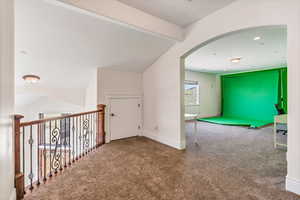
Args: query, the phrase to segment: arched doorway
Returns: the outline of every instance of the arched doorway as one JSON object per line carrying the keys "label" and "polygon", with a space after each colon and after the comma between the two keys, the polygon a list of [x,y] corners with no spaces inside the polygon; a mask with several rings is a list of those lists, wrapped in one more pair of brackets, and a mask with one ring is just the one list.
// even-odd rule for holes
{"label": "arched doorway", "polygon": [[[286,46],[287,41],[286,34],[282,41],[278,41],[278,45],[274,45],[274,43],[266,37],[273,37],[272,35],[276,34],[276,30],[280,32],[282,31],[286,33],[287,31],[287,27],[283,25],[279,25],[275,26],[271,25],[273,26],[268,26],[249,28],[231,32],[220,35],[208,40],[193,48],[181,57],[181,65],[182,73],[185,74],[184,68],[188,67],[194,69],[190,65],[194,63],[188,58],[193,57],[197,60],[197,56],[198,56],[198,65],[205,65],[204,59],[208,63],[208,67],[200,68],[200,72],[215,74],[219,74],[219,77],[228,74],[234,74],[244,72],[263,71],[267,70],[273,71],[277,71],[274,73],[274,77],[280,76],[279,68],[286,67],[287,63],[286,52],[287,51]],[[226,66],[226,69],[223,69],[222,66],[214,66],[213,70],[213,65],[209,65],[211,60],[207,59],[210,56],[215,60],[225,59],[225,63],[230,63],[232,58],[233,60],[236,56],[237,58],[247,60],[246,65],[239,65],[237,64]],[[281,170],[281,173],[277,174],[280,178],[280,187],[284,186],[284,182],[286,173],[286,160],[285,153],[279,153],[281,154],[277,164],[282,165],[274,169],[275,171]],[[202,118],[205,117],[217,115],[222,115],[224,111],[221,107],[224,106],[221,102],[224,96],[221,97],[222,91],[218,91],[220,92],[220,100],[213,103],[217,104],[221,104],[219,111],[206,111],[203,117],[203,113],[200,114]],[[266,130],[266,134],[270,134],[263,139],[258,136],[257,138],[253,137],[254,138],[245,138],[239,141],[241,143],[247,142],[247,139],[251,139],[255,142],[256,139],[261,140],[267,139],[268,144],[272,143],[273,126],[270,126],[268,130]],[[192,84],[196,85],[197,80],[186,79],[186,74],[182,80],[181,85],[182,91],[184,91],[188,81],[190,86],[193,90],[197,91],[197,87],[201,88],[201,79],[198,83],[198,86],[196,87],[191,86]],[[247,162],[247,159],[257,159],[253,153],[259,148],[263,148],[264,143],[260,143],[260,147],[256,146],[255,149],[251,150],[251,146],[247,147],[249,151],[244,152],[243,159],[246,155],[251,155],[246,159],[241,162]],[[272,113],[268,116],[271,121],[270,121],[260,125],[263,126],[273,122],[274,117],[275,113],[278,114],[274,104],[269,102],[271,104],[267,105],[272,109]],[[210,148],[211,151],[218,150],[226,152],[231,150],[235,153],[243,153],[241,151],[234,149],[227,148],[230,147],[225,145],[223,147],[220,142],[219,149],[215,148]],[[210,138],[203,142],[195,143],[198,145],[202,145],[202,148],[209,149],[209,146],[205,146],[205,144],[213,144],[213,140]],[[256,172],[265,174],[268,170],[272,172],[272,169],[268,169],[277,163],[272,163],[274,164],[264,166],[261,170]],[[206,100],[208,104],[202,105],[207,108],[211,103],[218,95],[217,95],[212,98],[199,98],[205,101]],[[223,126],[225,127],[219,127],[219,133],[223,131],[241,131],[240,129],[234,130],[234,128],[230,128]],[[222,49],[226,44],[228,53],[223,50],[225,49],[219,50],[217,49],[221,46],[216,44],[221,42]],[[202,49],[206,49],[209,53],[203,56],[195,55],[195,54],[204,53],[206,52],[198,50]],[[200,95],[209,95],[209,92],[214,93],[217,91],[215,90],[210,90],[203,94],[200,89]],[[274,98],[278,96],[280,102],[283,97],[278,94],[274,88]],[[243,47],[236,48],[235,43],[233,39],[237,40]],[[243,121],[236,124],[237,120],[236,122],[229,125],[245,125]],[[240,43],[245,36],[249,42],[244,43]],[[186,96],[182,93],[182,102],[187,101]],[[274,87],[278,84],[279,79],[275,81],[271,80],[271,82],[275,84]],[[252,130],[245,134],[254,134],[258,133]],[[273,151],[272,147],[265,153],[269,155],[271,151]],[[189,146],[192,142],[187,138],[187,145]],[[280,48],[281,44],[285,42],[285,48]],[[259,129],[262,130],[259,134],[260,135],[264,134],[265,130],[263,129]],[[184,106],[183,110],[187,110],[187,105],[182,103]],[[207,48],[210,44],[214,44],[212,48]],[[225,65],[224,62],[216,63],[220,65]],[[264,35],[267,31],[265,30],[271,30],[268,34]],[[287,86],[285,83],[285,91],[287,94]],[[253,168],[255,168],[255,163],[257,160],[253,163]],[[257,115],[263,115],[265,111]],[[244,136],[245,132],[238,136]],[[241,147],[241,146],[236,145],[237,149]],[[275,42],[275,40],[280,40],[277,38],[273,38]],[[230,134],[225,137],[232,137]],[[284,165],[284,169],[279,168]],[[278,156],[274,154],[277,152],[273,152],[275,157]],[[223,41],[229,41],[229,44]],[[237,144],[233,143],[229,145],[235,145]],[[249,52],[246,48],[250,48]],[[194,94],[199,95],[195,91]],[[191,102],[196,98],[192,98]],[[287,101],[283,104],[287,105]],[[222,123],[218,123],[224,125],[224,121]],[[240,54],[235,52],[240,51]],[[220,57],[221,54],[221,58],[219,59],[216,57]],[[271,178],[276,179],[275,176]],[[232,40],[228,40],[229,37]],[[275,62],[269,62],[273,60]],[[201,112],[205,112],[203,109]],[[205,116],[206,113],[209,116]],[[274,184],[278,184],[276,181]],[[199,116],[196,117],[200,118]]]}

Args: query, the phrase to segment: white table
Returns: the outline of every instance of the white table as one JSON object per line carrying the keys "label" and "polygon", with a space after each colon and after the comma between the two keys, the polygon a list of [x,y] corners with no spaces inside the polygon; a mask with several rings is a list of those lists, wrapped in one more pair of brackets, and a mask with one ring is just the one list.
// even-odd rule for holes
{"label": "white table", "polygon": [[197,114],[187,114],[186,112],[185,116],[185,120],[196,120],[198,116]]}
{"label": "white table", "polygon": [[280,124],[287,124],[287,114],[282,114],[284,115],[278,115],[274,117],[274,147],[277,148],[277,146],[287,147],[287,144],[284,144],[277,142],[277,125]]}

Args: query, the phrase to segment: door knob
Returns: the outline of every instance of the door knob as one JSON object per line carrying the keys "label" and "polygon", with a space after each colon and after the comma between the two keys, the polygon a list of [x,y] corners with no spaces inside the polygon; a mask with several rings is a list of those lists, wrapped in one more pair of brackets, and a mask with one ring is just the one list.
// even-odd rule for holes
{"label": "door knob", "polygon": [[113,113],[111,113],[110,116],[113,117],[116,115]]}

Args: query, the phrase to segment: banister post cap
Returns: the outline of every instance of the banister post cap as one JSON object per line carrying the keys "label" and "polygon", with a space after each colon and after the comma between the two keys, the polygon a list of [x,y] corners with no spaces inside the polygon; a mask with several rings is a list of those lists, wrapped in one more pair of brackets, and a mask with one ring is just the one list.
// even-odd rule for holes
{"label": "banister post cap", "polygon": [[12,116],[15,118],[13,119],[18,120],[24,118],[24,116],[22,115],[16,114]]}
{"label": "banister post cap", "polygon": [[102,104],[98,104],[97,107],[99,109],[103,109],[107,106],[103,104]]}

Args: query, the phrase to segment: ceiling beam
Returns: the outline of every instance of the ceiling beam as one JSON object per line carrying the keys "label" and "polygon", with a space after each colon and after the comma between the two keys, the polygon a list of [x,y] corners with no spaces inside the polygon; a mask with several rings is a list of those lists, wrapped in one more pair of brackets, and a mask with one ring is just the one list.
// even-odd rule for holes
{"label": "ceiling beam", "polygon": [[93,15],[100,18],[132,28],[136,30],[152,34],[175,41],[182,41],[184,34],[184,29],[179,26],[144,12],[135,8],[129,6],[116,0],[65,0],[44,0],[50,3],[54,3],[58,5],[71,8],[89,15]]}

